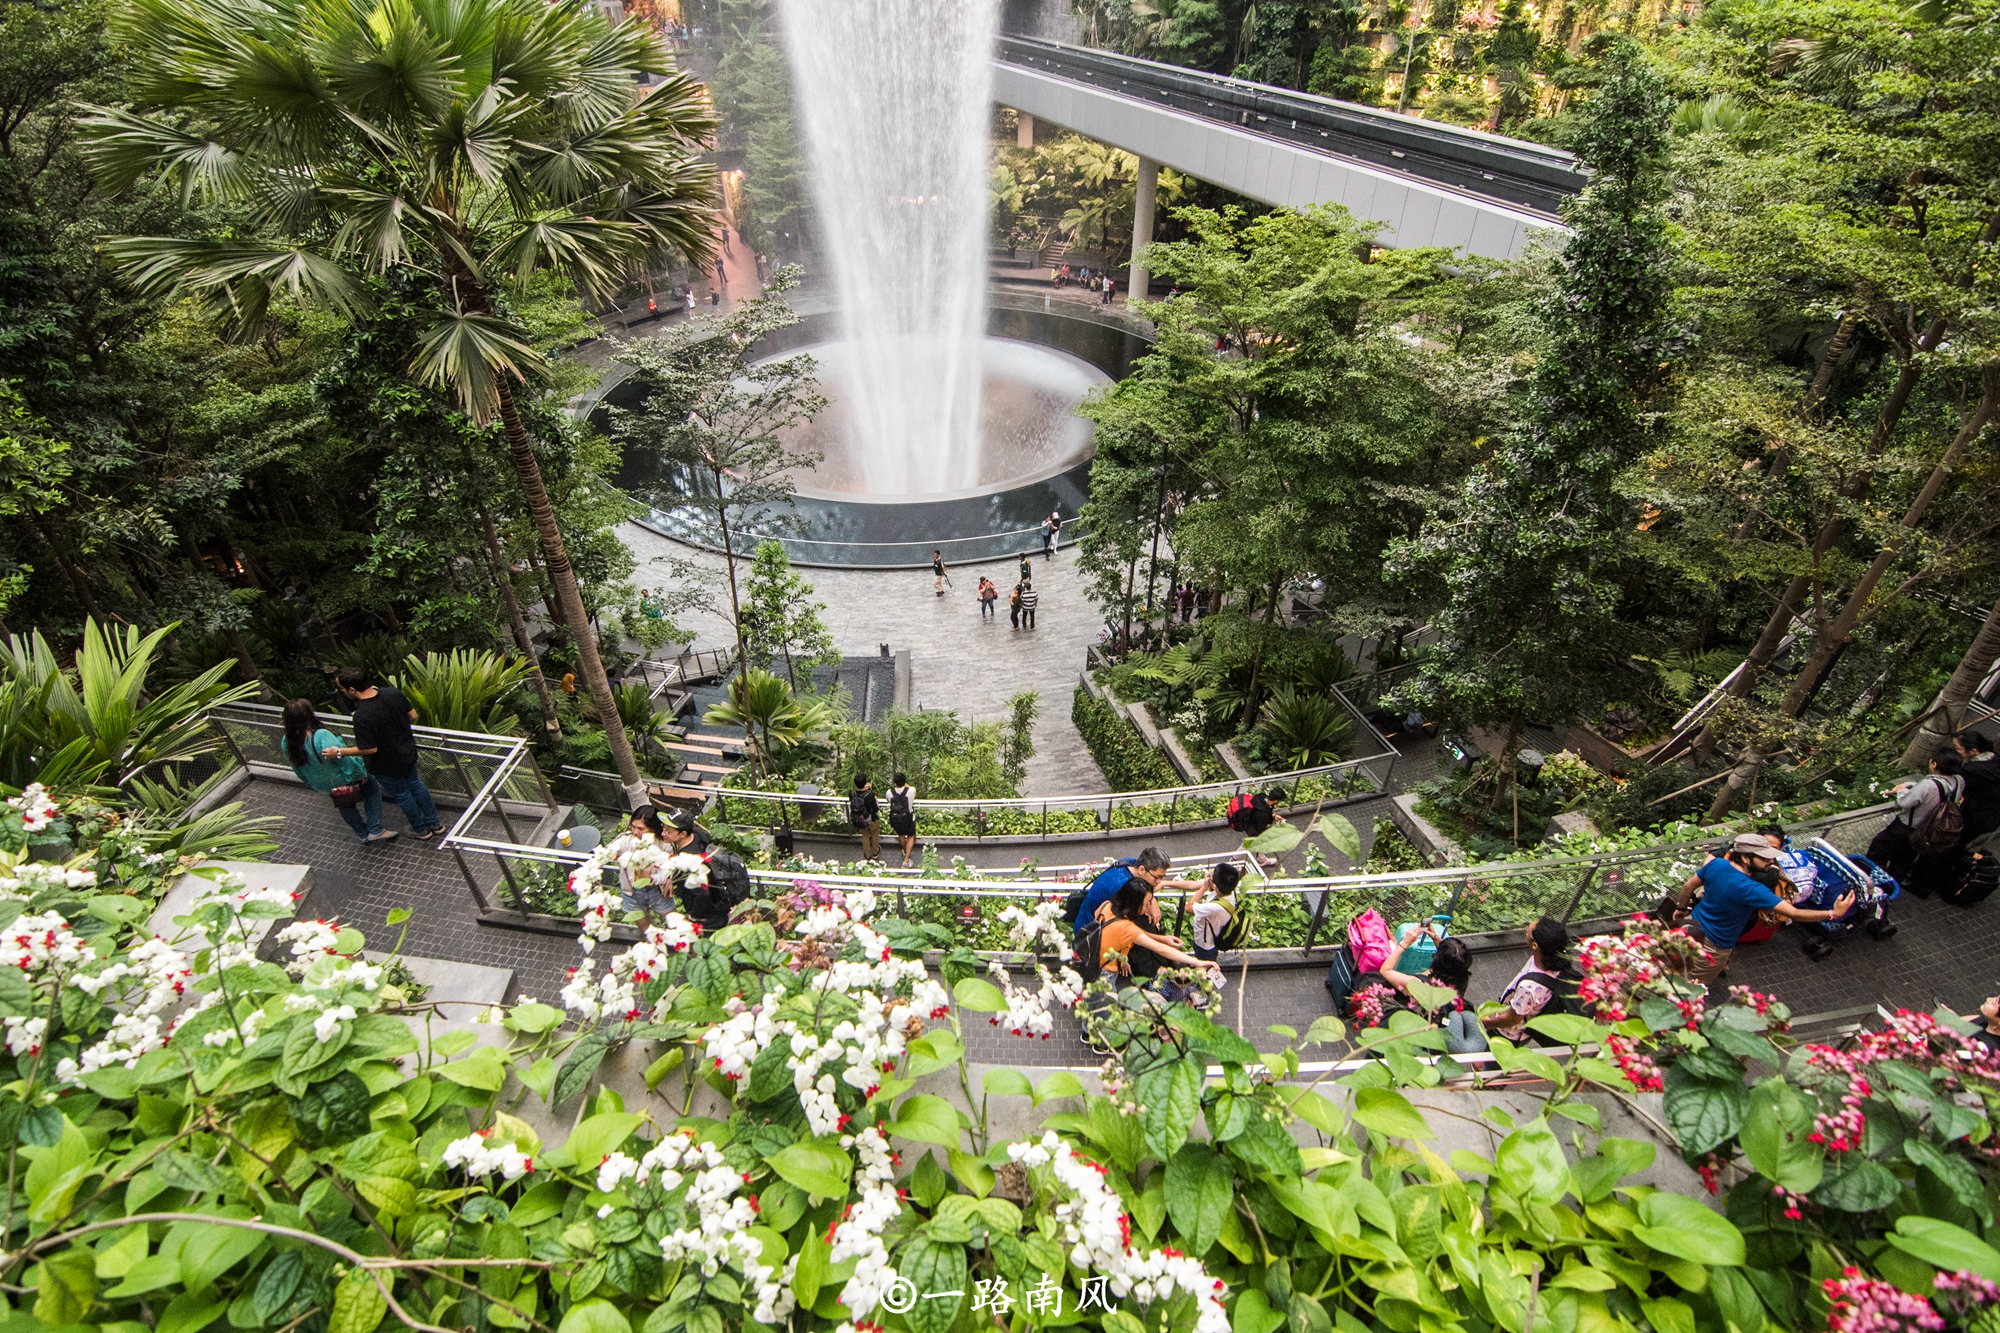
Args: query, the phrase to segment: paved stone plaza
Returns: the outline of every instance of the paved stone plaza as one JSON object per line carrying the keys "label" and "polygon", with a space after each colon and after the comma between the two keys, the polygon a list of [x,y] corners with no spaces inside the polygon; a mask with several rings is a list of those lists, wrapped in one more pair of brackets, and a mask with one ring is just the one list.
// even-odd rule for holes
{"label": "paved stone plaza", "polygon": [[[1103,621],[1075,573],[1073,547],[1046,561],[1031,538],[1040,606],[1035,630],[1010,631],[1005,594],[1018,578],[1017,560],[956,567],[944,598],[935,595],[929,569],[888,571],[805,568],[799,571],[826,605],[823,619],[843,653],[864,655],[883,643],[911,653],[913,706],[951,710],[968,722],[1005,718],[1010,695],[1029,688],[1041,694],[1041,715],[1034,729],[1037,750],[1022,788],[1035,794],[1064,795],[1104,791],[1105,782],[1069,720],[1072,696],[1084,666],[1086,647],[1098,643]],[[635,524],[624,524],[619,534],[640,561],[633,579],[643,587],[667,582],[657,557],[689,558],[720,571],[722,556],[690,549]],[[724,589],[721,614],[689,614],[681,619],[702,650],[733,644]],[[982,571],[1003,590],[996,617],[982,622],[975,594]],[[747,561],[737,576],[747,578]]]}

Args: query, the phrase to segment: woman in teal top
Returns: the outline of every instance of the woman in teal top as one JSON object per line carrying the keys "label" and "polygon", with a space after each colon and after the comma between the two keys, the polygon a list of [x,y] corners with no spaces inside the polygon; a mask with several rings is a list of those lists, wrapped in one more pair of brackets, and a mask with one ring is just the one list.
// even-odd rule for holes
{"label": "woman in teal top", "polygon": [[309,701],[294,698],[283,709],[285,736],[281,750],[301,781],[314,790],[330,794],[337,788],[359,787],[356,804],[334,804],[337,812],[366,844],[383,843],[397,838],[399,833],[382,831],[382,791],[360,758],[348,756],[327,760],[321,752],[342,747],[343,741],[321,725]]}

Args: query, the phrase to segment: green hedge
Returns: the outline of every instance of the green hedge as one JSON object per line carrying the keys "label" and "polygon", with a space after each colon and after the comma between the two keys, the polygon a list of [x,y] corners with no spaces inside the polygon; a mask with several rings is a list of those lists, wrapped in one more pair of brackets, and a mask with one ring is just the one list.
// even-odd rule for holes
{"label": "green hedge", "polygon": [[1081,684],[1074,693],[1072,719],[1113,791],[1143,791],[1179,786],[1183,781],[1162,753],[1147,745],[1135,727],[1108,704],[1093,697]]}

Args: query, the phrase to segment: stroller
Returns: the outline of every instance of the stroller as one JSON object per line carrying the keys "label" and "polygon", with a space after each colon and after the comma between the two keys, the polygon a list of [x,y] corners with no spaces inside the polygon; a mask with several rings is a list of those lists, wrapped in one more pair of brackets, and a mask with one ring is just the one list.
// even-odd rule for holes
{"label": "stroller", "polygon": [[1815,962],[1830,956],[1837,942],[1860,930],[1878,941],[1894,935],[1898,928],[1888,920],[1888,905],[1901,895],[1897,880],[1864,856],[1844,854],[1821,838],[1815,838],[1802,849],[1787,848],[1786,862],[1800,857],[1814,870],[1812,892],[1796,905],[1813,910],[1829,910],[1842,895],[1853,890],[1856,902],[1844,916],[1828,922],[1799,923],[1807,936],[1802,951]]}

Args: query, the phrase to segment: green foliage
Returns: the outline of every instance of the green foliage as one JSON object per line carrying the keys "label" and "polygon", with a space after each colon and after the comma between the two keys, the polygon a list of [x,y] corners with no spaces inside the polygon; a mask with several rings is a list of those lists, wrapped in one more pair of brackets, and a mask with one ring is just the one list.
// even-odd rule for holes
{"label": "green foliage", "polygon": [[1305,692],[1283,684],[1273,691],[1261,714],[1258,729],[1283,758],[1283,769],[1312,767],[1338,761],[1339,751],[1351,741],[1353,728],[1345,710],[1334,698]]}
{"label": "green foliage", "polygon": [[756,667],[731,678],[728,699],[711,707],[702,718],[709,725],[741,728],[750,740],[754,761],[761,772],[771,773],[784,757],[813,733],[823,732],[834,723],[834,709],[823,700],[798,699],[783,679]]}
{"label": "green foliage", "polygon": [[766,540],[757,544],[745,588],[741,614],[741,633],[752,663],[767,668],[782,659],[787,681],[795,691],[799,688],[798,671],[805,669],[809,686],[812,667],[839,661],[839,652],[820,616],[826,604],[812,600],[813,586],[792,569],[782,543]]}
{"label": "green foliage", "polygon": [[1137,791],[1156,790],[1177,785],[1178,778],[1165,756],[1147,745],[1134,726],[1106,703],[1091,696],[1087,689],[1079,685],[1073,697],[1072,720],[1112,791]]}
{"label": "green foliage", "polygon": [[412,654],[405,662],[402,676],[390,679],[410,700],[424,725],[453,730],[499,734],[518,734],[520,721],[507,706],[535,665],[522,658],[504,658],[497,653],[454,650],[447,654],[429,653],[420,658]]}

